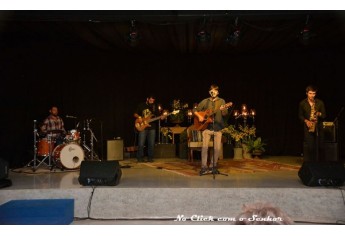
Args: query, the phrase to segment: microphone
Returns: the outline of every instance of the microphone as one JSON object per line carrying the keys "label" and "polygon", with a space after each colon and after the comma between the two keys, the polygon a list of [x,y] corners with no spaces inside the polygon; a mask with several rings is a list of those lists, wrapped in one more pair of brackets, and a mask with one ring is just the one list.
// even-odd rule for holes
{"label": "microphone", "polygon": [[76,118],[78,117],[74,116],[66,115],[66,118],[78,119]]}

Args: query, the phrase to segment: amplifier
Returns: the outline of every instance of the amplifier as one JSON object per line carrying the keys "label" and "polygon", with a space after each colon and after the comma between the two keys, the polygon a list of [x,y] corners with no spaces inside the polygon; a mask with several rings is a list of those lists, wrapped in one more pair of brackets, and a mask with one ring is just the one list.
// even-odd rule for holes
{"label": "amplifier", "polygon": [[113,140],[108,140],[107,143],[107,160],[123,160],[124,154],[124,141],[121,139],[117,139]]}
{"label": "amplifier", "polygon": [[336,130],[334,122],[323,122],[323,127],[322,125],[324,136],[324,142],[337,142],[336,137]]}

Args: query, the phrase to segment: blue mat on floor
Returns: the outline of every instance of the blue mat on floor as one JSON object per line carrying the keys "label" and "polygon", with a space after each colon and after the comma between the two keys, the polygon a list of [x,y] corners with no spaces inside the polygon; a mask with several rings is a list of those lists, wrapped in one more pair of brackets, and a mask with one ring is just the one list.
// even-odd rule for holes
{"label": "blue mat on floor", "polygon": [[69,224],[73,222],[74,216],[74,199],[40,199],[38,200],[13,200],[6,203],[0,205],[0,224],[5,225],[64,225]]}

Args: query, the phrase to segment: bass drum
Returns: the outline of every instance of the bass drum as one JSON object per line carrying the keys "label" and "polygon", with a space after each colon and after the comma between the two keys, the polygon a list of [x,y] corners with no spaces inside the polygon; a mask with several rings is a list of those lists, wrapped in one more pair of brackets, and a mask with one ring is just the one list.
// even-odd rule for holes
{"label": "bass drum", "polygon": [[74,143],[70,143],[68,144],[63,144],[59,145],[54,149],[53,153],[53,157],[55,161],[57,167],[61,168],[62,170],[63,168],[70,169],[75,169],[80,167],[81,163],[84,159],[84,152],[80,145]]}

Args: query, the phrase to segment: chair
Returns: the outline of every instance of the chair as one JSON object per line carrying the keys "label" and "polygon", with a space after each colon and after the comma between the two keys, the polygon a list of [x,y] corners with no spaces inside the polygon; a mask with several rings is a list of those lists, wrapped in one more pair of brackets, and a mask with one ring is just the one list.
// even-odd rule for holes
{"label": "chair", "polygon": [[[193,153],[194,151],[198,151],[201,152],[202,148],[202,131],[199,131],[195,129],[194,125],[192,125],[187,128],[187,134],[188,152],[188,161],[193,162]],[[208,152],[209,151],[208,155],[210,158],[210,154],[213,154],[210,148],[209,148]],[[213,147],[213,142],[209,142],[209,147]]]}

